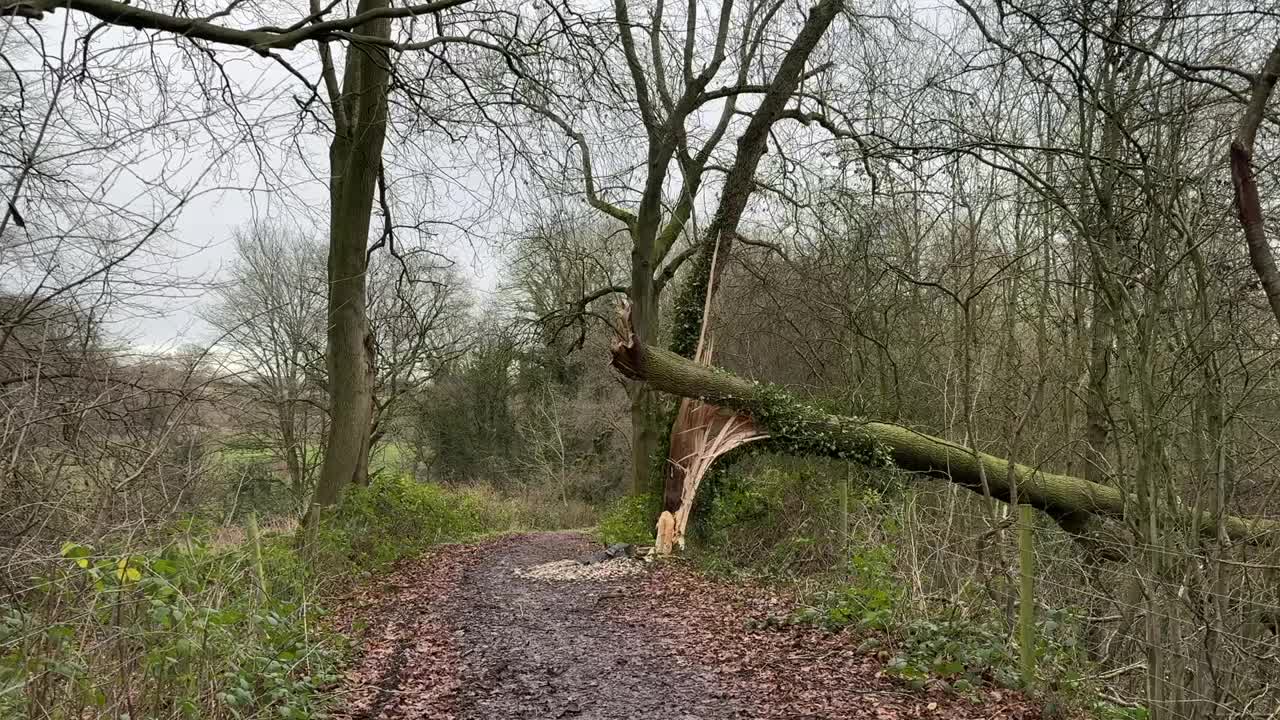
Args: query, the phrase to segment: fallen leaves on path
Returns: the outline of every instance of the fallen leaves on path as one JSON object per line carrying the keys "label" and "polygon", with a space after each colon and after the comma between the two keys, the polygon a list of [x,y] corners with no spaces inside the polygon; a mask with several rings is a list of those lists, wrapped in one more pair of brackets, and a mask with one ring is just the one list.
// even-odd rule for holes
{"label": "fallen leaves on path", "polygon": [[635,574],[537,580],[539,575],[590,548],[587,538],[573,533],[539,533],[441,548],[356,592],[335,616],[337,625],[363,647],[337,690],[336,717],[344,720],[570,718],[599,720],[652,717],[686,720],[708,718],[912,720],[930,718],[1002,720],[1036,720],[1039,712],[1017,693],[1004,692],[966,699],[937,687],[914,692],[886,673],[877,657],[856,650],[857,638],[804,627],[750,630],[747,622],[785,613],[792,599],[759,587],[721,583],[673,563]]}
{"label": "fallen leaves on path", "polygon": [[838,718],[914,719],[925,718],[1004,720],[1034,720],[1040,712],[1018,693],[991,690],[975,698],[966,698],[937,686],[915,692],[887,673],[877,656],[856,650],[860,638],[801,625],[778,629],[748,629],[748,623],[782,615],[794,606],[791,598],[763,588],[715,581],[687,568],[668,563],[647,577],[621,612],[650,626],[677,663],[710,667],[720,681],[722,693],[746,702],[751,718],[769,719]]}
{"label": "fallen leaves on path", "polygon": [[451,545],[442,547],[422,558],[403,564],[388,576],[373,583],[352,596],[334,613],[336,628],[359,642],[360,651],[338,687],[334,718],[344,720],[383,718],[452,718],[461,676],[456,672],[461,659],[454,635],[444,615],[443,601],[456,588],[465,568],[483,557],[486,546]]}

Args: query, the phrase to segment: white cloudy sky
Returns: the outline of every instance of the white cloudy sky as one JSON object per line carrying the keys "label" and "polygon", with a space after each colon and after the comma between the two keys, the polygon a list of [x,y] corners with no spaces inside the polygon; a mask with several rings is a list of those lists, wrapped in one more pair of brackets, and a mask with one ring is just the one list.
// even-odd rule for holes
{"label": "white cloudy sky", "polygon": [[[165,237],[148,241],[146,263],[153,282],[167,278],[173,287],[146,300],[148,313],[122,313],[110,331],[147,349],[162,350],[211,339],[211,331],[200,319],[203,284],[221,281],[234,255],[233,232],[254,220],[271,220],[323,236],[327,213],[327,142],[321,129],[299,124],[298,100],[309,91],[282,67],[248,52],[218,51],[222,71],[197,72],[170,39],[147,45],[148,35],[117,27],[96,33],[89,68],[102,81],[99,85],[56,80],[58,71],[73,74],[84,60],[76,42],[91,24],[84,16],[57,11],[40,23],[0,23],[0,51],[15,65],[33,109],[24,118],[23,145],[35,146],[39,99],[56,98],[54,120],[40,147],[47,154],[107,127],[137,127],[139,114],[172,124],[168,130],[137,134],[141,140],[90,156],[70,174],[85,188],[102,185],[94,203],[89,203],[87,188],[77,200],[98,209],[61,212],[79,217],[49,218],[49,227],[88,227],[85,216],[96,212],[97,229],[109,223],[126,242],[156,219],[172,213]],[[501,219],[477,225],[484,209],[495,206],[492,189],[474,171],[425,184],[402,179],[394,186],[401,202],[423,208],[421,213],[449,220],[466,217],[471,231],[466,234],[441,226],[431,244],[454,260],[460,276],[471,284],[481,300],[497,285],[498,264],[490,242]],[[310,45],[284,55],[304,76],[314,74]],[[0,194],[7,200],[13,195],[14,174],[0,174]],[[30,218],[40,215],[29,197],[18,197]],[[224,86],[233,87],[234,105],[215,97]],[[2,281],[12,285],[19,272],[6,272]],[[416,163],[406,154],[406,164],[425,168],[436,163]],[[246,143],[245,127],[253,127],[254,142]],[[176,211],[179,196],[190,196]]]}
{"label": "white cloudy sky", "polygon": [[[328,192],[321,174],[327,167],[327,149],[324,138],[312,136],[302,147],[288,148],[269,161],[276,178],[253,177],[252,162],[238,169],[231,185],[258,186],[258,191],[231,189],[203,195],[184,210],[175,225],[174,235],[192,246],[190,254],[179,262],[178,277],[199,277],[215,281],[225,277],[224,267],[234,258],[233,235],[236,229],[256,220],[270,220],[289,224],[323,236]],[[468,283],[481,299],[496,288],[499,267],[493,247],[473,235],[465,236],[446,227],[439,230],[431,245],[454,260],[460,277]],[[198,303],[178,303],[158,317],[137,319],[132,334],[140,344],[161,347],[181,342],[186,338],[205,339],[210,332],[198,316]],[[463,208],[490,204],[489,188],[474,177],[461,176],[404,189],[432,202],[441,218],[450,219],[468,214]],[[274,66],[261,67],[246,63],[237,67],[237,81],[256,76],[255,87],[271,86],[278,89],[277,98],[263,109],[266,116],[281,106],[291,109],[296,106],[294,99],[303,92],[296,80]],[[283,135],[293,133],[292,122],[279,123]],[[375,232],[381,220],[375,216],[372,227]]]}
{"label": "white cloudy sky", "polygon": [[[198,190],[166,226],[168,237],[150,244],[153,258],[179,288],[151,299],[145,314],[131,314],[111,330],[147,348],[160,350],[211,339],[211,332],[200,320],[201,300],[198,283],[218,282],[234,256],[232,237],[236,229],[256,220],[286,223],[319,235],[327,231],[327,141],[323,129],[300,117],[298,101],[309,91],[284,68],[246,51],[218,48],[219,71],[203,60],[189,62],[190,43],[180,44],[167,35],[112,28],[94,34],[92,76],[107,79],[116,68],[136,65],[115,84],[105,80],[106,101],[85,92],[67,92],[72,124],[83,123],[91,136],[101,122],[92,108],[103,101],[121,118],[154,113],[157,119],[181,118],[174,131],[150,134],[145,142],[113,152],[101,169],[86,174],[93,183],[109,177],[108,203],[126,209],[135,228],[145,228],[148,220],[173,211],[178,195],[153,192],[154,187]],[[446,221],[427,242],[454,260],[460,276],[470,282],[480,301],[495,290],[500,272],[497,245],[504,233],[521,225],[520,178],[513,177],[510,158],[495,158],[472,136],[469,148],[418,139],[415,146],[391,146],[387,153],[399,214]],[[0,38],[1,50],[18,49],[19,66],[34,86],[51,84],[51,68],[73,72],[81,60],[76,42],[94,24],[81,15],[58,11],[42,22],[8,26]],[[619,168],[631,168],[632,154],[619,148],[614,126],[602,127],[600,138],[585,129],[597,151],[597,177],[608,175],[601,157],[612,155]],[[314,48],[309,44],[283,55],[303,76],[316,78]],[[547,150],[549,166],[566,161],[565,147]],[[823,168],[830,158],[814,156],[805,164]],[[707,106],[707,124],[713,124],[719,108]],[[433,177],[428,184],[407,180],[423,173]],[[222,93],[224,84],[232,86],[233,106]]]}

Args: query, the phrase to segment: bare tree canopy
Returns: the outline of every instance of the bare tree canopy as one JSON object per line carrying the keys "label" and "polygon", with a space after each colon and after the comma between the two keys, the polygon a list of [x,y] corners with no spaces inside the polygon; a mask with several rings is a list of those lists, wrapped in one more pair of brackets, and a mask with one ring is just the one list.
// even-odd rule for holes
{"label": "bare tree canopy", "polygon": [[1275,720],[1280,703],[1280,280],[1274,236],[1280,204],[1280,10],[1261,0],[804,0],[459,0],[278,3],[273,0],[0,0],[0,717],[82,718],[518,716],[634,717],[641,707],[680,717],[1068,717],[1095,720]]}

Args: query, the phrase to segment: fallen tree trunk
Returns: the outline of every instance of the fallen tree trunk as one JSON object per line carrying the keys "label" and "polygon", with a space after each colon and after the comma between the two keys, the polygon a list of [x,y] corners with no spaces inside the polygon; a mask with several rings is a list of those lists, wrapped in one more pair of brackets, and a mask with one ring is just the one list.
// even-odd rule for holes
{"label": "fallen tree trunk", "polygon": [[[1009,503],[1015,483],[1017,500],[1048,513],[1067,531],[1081,535],[1098,518],[1127,519],[1137,502],[1117,488],[1071,476],[1051,473],[1002,459],[902,426],[831,414],[798,400],[777,387],[748,380],[724,370],[701,365],[670,351],[639,343],[626,326],[623,335],[613,341],[611,365],[628,377],[646,382],[656,390],[748,412],[758,427],[770,435],[769,445],[780,452],[841,458],[876,467],[892,467],[949,481],[982,494],[984,479],[992,497]],[[1235,541],[1262,544],[1280,543],[1280,520],[1228,516],[1222,519],[1227,536]],[[1217,537],[1217,519],[1211,513],[1186,510],[1185,518],[1202,536]]]}

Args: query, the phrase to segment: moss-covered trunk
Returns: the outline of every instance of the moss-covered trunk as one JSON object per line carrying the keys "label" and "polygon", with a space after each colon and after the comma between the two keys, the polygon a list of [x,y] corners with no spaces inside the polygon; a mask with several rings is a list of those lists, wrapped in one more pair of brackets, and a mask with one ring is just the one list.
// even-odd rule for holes
{"label": "moss-covered trunk", "polygon": [[[726,371],[699,365],[670,351],[642,344],[631,333],[614,342],[612,363],[623,375],[646,382],[656,390],[703,400],[750,413],[757,424],[770,434],[772,448],[785,452],[843,458],[874,466],[887,466],[946,480],[981,494],[984,474],[992,497],[1008,503],[1015,490],[1018,502],[1028,504],[1054,517],[1067,531],[1076,532],[1095,526],[1079,523],[1082,517],[1130,518],[1136,509],[1135,500],[1118,489],[1076,477],[1051,473],[983,453],[903,426],[826,413],[795,398],[776,387],[746,380]],[[1280,541],[1280,520],[1228,516],[1222,521],[1227,535],[1234,541],[1271,544]],[[1200,534],[1213,538],[1218,532],[1217,519],[1210,514],[1187,510],[1184,520],[1195,525]]]}

